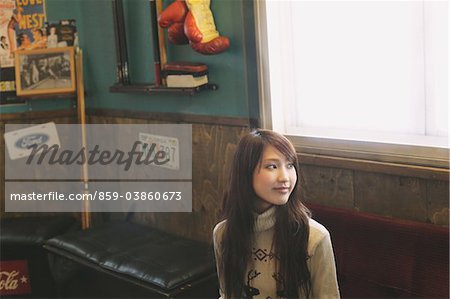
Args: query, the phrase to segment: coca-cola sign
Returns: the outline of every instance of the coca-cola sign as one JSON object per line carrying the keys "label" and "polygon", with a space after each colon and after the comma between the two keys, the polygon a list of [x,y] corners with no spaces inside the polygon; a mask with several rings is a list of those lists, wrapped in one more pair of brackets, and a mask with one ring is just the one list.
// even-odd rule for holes
{"label": "coca-cola sign", "polygon": [[29,279],[27,260],[14,260],[12,261],[0,261],[0,297],[6,295],[18,295],[29,294],[31,293],[30,278]]}

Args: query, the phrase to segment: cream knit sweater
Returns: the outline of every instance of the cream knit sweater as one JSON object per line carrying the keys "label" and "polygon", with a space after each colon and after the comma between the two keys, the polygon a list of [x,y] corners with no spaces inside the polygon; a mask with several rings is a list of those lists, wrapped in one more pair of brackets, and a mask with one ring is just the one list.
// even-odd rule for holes
{"label": "cream knit sweater", "polygon": [[[281,298],[277,296],[276,281],[279,276],[275,268],[275,254],[272,248],[272,243],[274,231],[275,217],[275,213],[277,206],[274,206],[263,213],[257,216],[255,226],[255,240],[253,245],[251,260],[247,269],[244,285],[247,290],[248,298],[258,298],[270,299]],[[309,221],[310,231],[308,246],[308,252],[309,258],[307,262],[311,276],[311,282],[312,298],[340,298],[336,275],[335,261],[329,233],[323,226],[311,218]],[[219,253],[218,246],[221,242],[224,229],[226,224],[226,219],[216,225],[213,232],[214,246],[217,264],[221,257]],[[221,298],[225,298],[222,289],[223,286],[222,275],[217,267],[220,284],[220,292]],[[299,291],[299,298],[305,297]]]}

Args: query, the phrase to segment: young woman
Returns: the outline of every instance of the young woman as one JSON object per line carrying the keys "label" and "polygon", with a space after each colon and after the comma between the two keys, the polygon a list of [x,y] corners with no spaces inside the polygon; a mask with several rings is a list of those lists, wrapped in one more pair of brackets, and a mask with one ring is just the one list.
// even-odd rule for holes
{"label": "young woman", "polygon": [[294,148],[288,139],[277,133],[267,130],[256,130],[242,138],[237,147],[234,158],[228,187],[223,199],[223,221],[216,225],[213,234],[221,298],[339,298],[334,257],[329,233],[322,225],[310,218],[309,210],[300,202],[298,179],[297,156]]}

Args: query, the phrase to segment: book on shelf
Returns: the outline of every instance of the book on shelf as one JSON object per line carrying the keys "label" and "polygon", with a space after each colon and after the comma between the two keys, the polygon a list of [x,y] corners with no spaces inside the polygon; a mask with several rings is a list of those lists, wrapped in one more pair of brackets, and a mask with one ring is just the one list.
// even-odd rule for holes
{"label": "book on shelf", "polygon": [[166,81],[166,86],[176,88],[193,88],[198,87],[204,85],[208,83],[208,68],[206,64],[194,62],[170,62],[165,65],[162,71],[162,76]]}
{"label": "book on shelf", "polygon": [[206,74],[201,76],[195,76],[191,75],[187,74],[189,75],[167,75],[165,78],[167,87],[178,88],[191,88],[198,87],[204,85],[208,83],[208,77]]}
{"label": "book on shelf", "polygon": [[208,71],[208,67],[206,64],[202,63],[194,62],[177,61],[173,62],[169,62],[165,64],[162,70],[164,73],[171,74],[200,74]]}

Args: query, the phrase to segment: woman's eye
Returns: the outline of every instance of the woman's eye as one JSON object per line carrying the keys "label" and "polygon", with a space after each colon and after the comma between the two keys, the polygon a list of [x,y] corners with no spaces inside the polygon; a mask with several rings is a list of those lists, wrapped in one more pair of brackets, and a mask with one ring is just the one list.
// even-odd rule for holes
{"label": "woman's eye", "polygon": [[268,169],[276,169],[277,168],[275,164],[270,164],[265,167]]}
{"label": "woman's eye", "polygon": [[288,169],[294,168],[294,164],[293,163],[289,163],[287,166]]}

